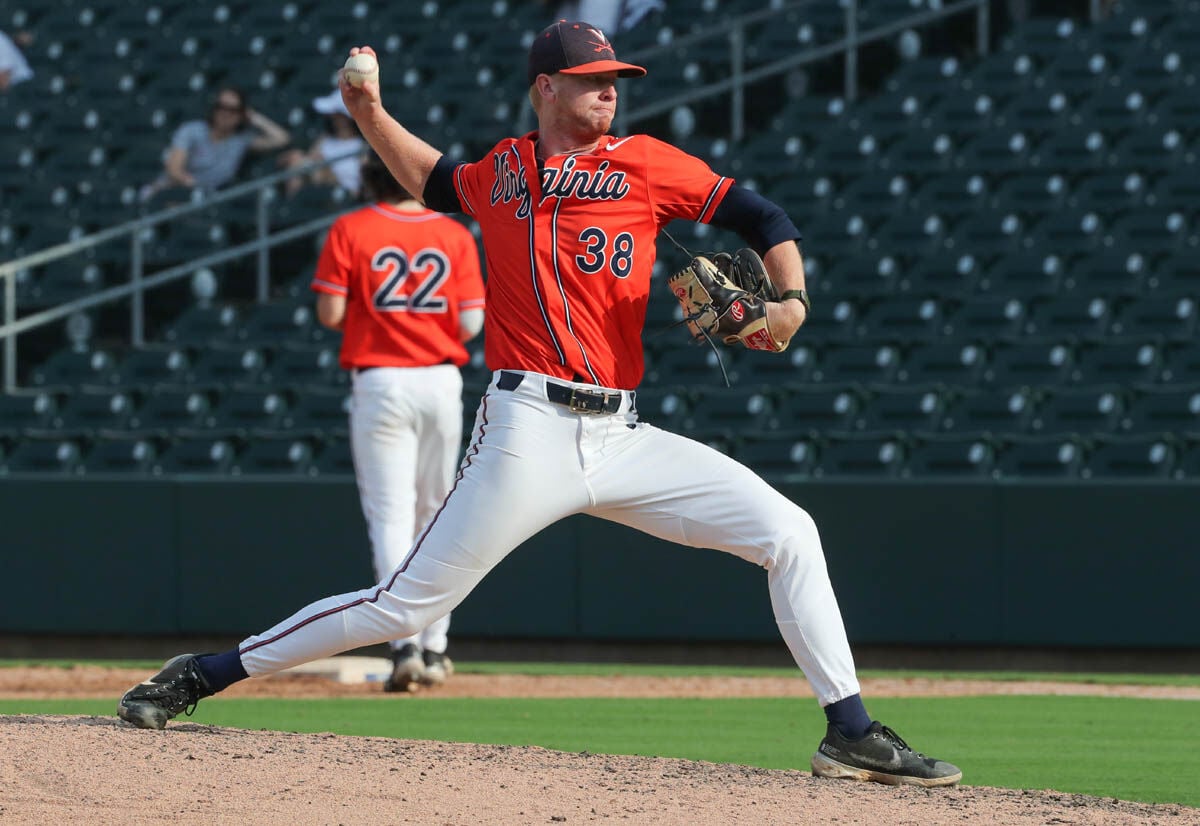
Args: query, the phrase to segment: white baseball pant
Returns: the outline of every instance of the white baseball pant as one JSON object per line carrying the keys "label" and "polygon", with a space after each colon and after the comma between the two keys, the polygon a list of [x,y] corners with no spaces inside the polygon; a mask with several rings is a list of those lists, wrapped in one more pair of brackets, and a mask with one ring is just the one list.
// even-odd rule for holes
{"label": "white baseball pant", "polygon": [[[452,485],[462,438],[462,381],[459,369],[452,364],[409,368],[378,367],[354,373],[350,413],[351,447],[361,504],[367,523],[376,578],[382,580],[401,563],[418,533],[436,513]],[[411,636],[390,641],[392,649],[410,643],[438,653],[446,652],[450,615],[446,614]]]}
{"label": "white baseball pant", "polygon": [[497,373],[480,403],[472,439],[453,488],[441,509],[394,570],[374,588],[319,600],[260,635],[249,637],[239,647],[243,665],[250,676],[261,676],[339,652],[412,634],[455,607],[510,551],[548,525],[578,512],[614,521],[679,544],[727,551],[765,568],[773,610],[783,638],[823,706],[860,692],[852,657],[816,527],[810,516],[743,465],[703,444],[637,421],[630,393],[622,393],[620,408],[611,415],[580,414],[546,399],[547,382],[593,391],[597,388],[526,373],[516,390],[500,390]]}

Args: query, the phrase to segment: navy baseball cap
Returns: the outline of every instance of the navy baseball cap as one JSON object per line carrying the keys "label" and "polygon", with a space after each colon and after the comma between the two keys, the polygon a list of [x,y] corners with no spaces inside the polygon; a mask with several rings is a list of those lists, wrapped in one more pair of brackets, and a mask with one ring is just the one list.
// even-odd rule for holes
{"label": "navy baseball cap", "polygon": [[527,77],[529,85],[533,84],[538,75],[562,72],[568,74],[595,74],[615,71],[621,77],[638,77],[646,75],[646,68],[617,61],[612,45],[600,29],[585,22],[571,22],[561,20],[540,31],[529,50]]}

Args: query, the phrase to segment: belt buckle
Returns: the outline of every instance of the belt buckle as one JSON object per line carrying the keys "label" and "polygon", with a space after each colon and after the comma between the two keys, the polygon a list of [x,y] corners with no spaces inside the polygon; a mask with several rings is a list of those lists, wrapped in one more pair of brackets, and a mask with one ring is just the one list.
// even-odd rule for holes
{"label": "belt buckle", "polygon": [[581,391],[576,388],[571,388],[567,406],[572,412],[581,413],[597,413],[603,411],[605,394],[586,391]]}

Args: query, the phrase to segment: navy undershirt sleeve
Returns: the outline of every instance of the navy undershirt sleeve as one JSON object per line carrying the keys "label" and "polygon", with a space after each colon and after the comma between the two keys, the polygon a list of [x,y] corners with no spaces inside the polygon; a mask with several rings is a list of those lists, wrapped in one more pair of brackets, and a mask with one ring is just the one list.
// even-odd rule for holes
{"label": "navy undershirt sleeve", "polygon": [[462,207],[453,184],[454,171],[461,162],[454,161],[443,155],[436,163],[426,182],[423,194],[424,204],[430,209],[445,213],[462,212]]}
{"label": "navy undershirt sleeve", "polygon": [[781,207],[753,191],[734,185],[729,190],[714,212],[709,224],[736,232],[749,246],[761,255],[779,243],[801,240],[801,234]]}

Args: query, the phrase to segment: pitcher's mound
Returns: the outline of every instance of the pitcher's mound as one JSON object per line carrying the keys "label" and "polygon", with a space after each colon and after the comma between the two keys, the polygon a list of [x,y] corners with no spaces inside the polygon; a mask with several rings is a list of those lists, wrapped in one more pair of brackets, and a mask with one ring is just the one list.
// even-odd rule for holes
{"label": "pitcher's mound", "polygon": [[803,771],[779,771],[672,759],[557,752],[535,747],[514,747],[236,730],[173,721],[165,731],[138,730],[111,718],[0,716],[0,822],[17,826],[64,822],[115,824],[202,822],[206,824],[471,824],[616,823],[691,826],[698,824],[892,823],[961,824],[1199,824],[1198,811],[1178,806],[1154,806],[1074,795],[971,787],[931,790],[818,779]]}

